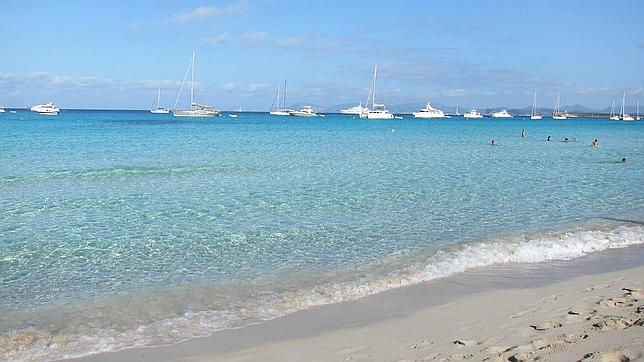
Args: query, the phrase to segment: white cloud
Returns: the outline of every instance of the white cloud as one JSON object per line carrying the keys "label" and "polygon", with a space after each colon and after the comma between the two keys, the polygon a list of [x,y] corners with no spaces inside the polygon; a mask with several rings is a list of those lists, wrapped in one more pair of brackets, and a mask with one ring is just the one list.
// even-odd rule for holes
{"label": "white cloud", "polygon": [[282,48],[291,48],[296,47],[301,45],[303,41],[303,39],[299,37],[288,37],[278,41],[277,45]]}
{"label": "white cloud", "polygon": [[218,35],[210,37],[206,37],[201,39],[201,42],[205,44],[212,45],[220,44],[224,43],[228,41],[230,37],[227,31]]}
{"label": "white cloud", "polygon": [[224,84],[223,87],[226,90],[231,90],[235,88],[236,86],[236,84],[232,82],[228,82]]}
{"label": "white cloud", "polygon": [[245,13],[249,10],[249,5],[245,2],[236,2],[229,5],[222,7],[210,6],[212,7],[199,7],[193,10],[183,12],[172,17],[170,21],[177,23],[186,23],[204,20],[216,17],[231,16],[241,15]]}
{"label": "white cloud", "polygon": [[269,34],[263,31],[259,31],[257,32],[253,31],[249,31],[242,35],[242,40],[245,45],[249,46],[266,44],[269,40]]}
{"label": "white cloud", "polygon": [[262,83],[250,83],[248,87],[248,92],[257,92],[266,90],[269,86],[268,84]]}

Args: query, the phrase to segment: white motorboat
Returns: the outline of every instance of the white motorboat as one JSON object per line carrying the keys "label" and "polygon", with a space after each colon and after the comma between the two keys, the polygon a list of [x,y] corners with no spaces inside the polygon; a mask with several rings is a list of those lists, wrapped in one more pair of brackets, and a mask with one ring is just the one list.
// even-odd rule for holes
{"label": "white motorboat", "polygon": [[[173,116],[180,117],[212,117],[219,116],[220,112],[210,106],[204,105],[199,104],[194,101],[194,85],[195,63],[195,51],[192,54],[192,59],[184,78],[172,112]],[[189,110],[177,110],[177,105],[179,101],[180,97],[188,75],[191,70],[191,91],[190,95],[191,105]]]}
{"label": "white motorboat", "polygon": [[563,120],[567,119],[567,117],[566,113],[561,112],[560,109],[560,95],[558,95],[554,109],[553,108],[552,118],[556,120]]}
{"label": "white motorboat", "polygon": [[275,116],[289,116],[294,110],[286,108],[286,93],[287,89],[286,85],[286,81],[284,81],[284,87],[282,97],[282,102],[280,105],[280,86],[278,86],[276,95],[274,99],[270,109],[269,114]]}
{"label": "white motorboat", "polygon": [[293,111],[289,112],[291,116],[302,117],[313,117],[317,116],[312,107],[308,105],[305,105],[302,109],[295,111]]}
{"label": "white motorboat", "polygon": [[504,109],[502,110],[497,112],[493,112],[492,115],[493,118],[513,118],[513,116],[512,115],[508,113],[506,109]]}
{"label": "white motorboat", "polygon": [[483,118],[483,116],[475,109],[471,109],[471,110],[467,112],[462,116],[465,118],[474,119]]}
{"label": "white motorboat", "polygon": [[0,107],[0,113],[4,113],[7,111],[3,108],[5,107]]}
{"label": "white motorboat", "polygon": [[537,93],[535,90],[533,104],[531,114],[531,119],[534,120],[540,120],[543,118],[542,115],[537,112]]}
{"label": "white motorboat", "polygon": [[624,91],[623,98],[619,119],[623,121],[634,121],[635,119],[634,117],[630,115],[625,113],[625,93]]}
{"label": "white motorboat", "polygon": [[358,115],[359,115],[365,112],[368,112],[368,108],[362,106],[362,102],[357,106],[352,107],[345,109],[339,110],[339,113],[343,114]]}
{"label": "white motorboat", "polygon": [[160,106],[160,89],[158,89],[157,97],[156,102],[157,106],[149,111],[152,113],[157,114],[169,114],[170,112],[169,110],[164,108]]}
{"label": "white motorboat", "polygon": [[30,108],[31,112],[36,112],[42,115],[58,115],[60,111],[60,109],[51,102],[48,102],[50,103],[39,105],[37,105]]}
{"label": "white motorboat", "polygon": [[374,70],[374,75],[373,77],[369,95],[370,97],[372,107],[373,108],[369,109],[369,98],[368,96],[367,107],[368,111],[360,114],[360,118],[375,119],[394,119],[394,115],[387,110],[384,104],[376,104],[377,74],[377,65],[375,65]]}
{"label": "white motorboat", "polygon": [[428,102],[425,107],[418,112],[414,112],[412,113],[415,118],[448,118],[448,116],[446,116],[442,110],[435,108],[430,105],[430,102]]}

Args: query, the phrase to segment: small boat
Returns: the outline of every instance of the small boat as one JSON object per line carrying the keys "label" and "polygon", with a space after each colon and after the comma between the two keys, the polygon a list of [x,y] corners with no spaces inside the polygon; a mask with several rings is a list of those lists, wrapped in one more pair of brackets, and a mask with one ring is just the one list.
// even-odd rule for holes
{"label": "small boat", "polygon": [[49,103],[41,105],[37,105],[30,108],[31,112],[36,112],[42,115],[51,115],[49,116],[58,115],[60,111],[58,107],[53,104],[53,102],[49,102]]}
{"label": "small boat", "polygon": [[5,107],[0,107],[0,113],[4,113],[7,111],[3,108]]}
{"label": "small boat", "polygon": [[278,86],[276,95],[270,108],[269,115],[278,116],[289,116],[294,110],[286,108],[286,81],[284,81],[284,88],[282,98],[282,103],[280,107],[280,86]]}
{"label": "small boat", "polygon": [[297,111],[292,111],[289,113],[291,116],[302,117],[313,117],[317,116],[312,107],[308,105],[306,105],[301,109]]}
{"label": "small boat", "polygon": [[553,108],[552,118],[556,120],[563,120],[567,119],[566,113],[561,112],[560,109],[560,95],[558,95],[554,109]]}
{"label": "small boat", "polygon": [[623,121],[634,121],[635,119],[630,115],[625,113],[625,92],[624,92],[622,104],[619,119]]}
{"label": "small boat", "polygon": [[615,100],[613,100],[611,108],[611,112],[609,118],[611,120],[619,120],[619,116],[615,113]]}
{"label": "small boat", "polygon": [[513,116],[512,115],[508,113],[506,109],[504,109],[502,110],[497,112],[493,112],[492,115],[493,118],[513,118]]}
{"label": "small boat", "polygon": [[151,109],[150,112],[156,114],[168,114],[171,112],[170,111],[160,106],[160,89],[158,89],[157,97],[156,101],[157,105],[156,108]]}
{"label": "small boat", "polygon": [[[394,115],[387,110],[384,104],[376,104],[377,65],[375,65],[374,70],[374,75],[373,77],[369,95],[371,96],[371,100],[372,108],[366,112],[361,114],[359,118],[376,119],[393,119]],[[367,110],[369,105],[367,101]]]}
{"label": "small boat", "polygon": [[415,118],[448,118],[448,116],[446,116],[442,110],[434,108],[431,106],[429,100],[425,107],[418,112],[414,112],[412,113]]}
{"label": "small boat", "polygon": [[483,118],[483,116],[475,109],[471,109],[471,110],[467,112],[462,116],[465,118],[472,119]]}
{"label": "small boat", "polygon": [[[194,84],[195,62],[195,51],[192,54],[192,59],[184,78],[172,112],[173,116],[178,117],[213,117],[221,115],[219,111],[209,106],[199,104],[194,101]],[[190,97],[191,105],[189,110],[177,110],[177,105],[179,101],[183,87],[184,87],[188,74],[191,70],[191,92]]]}
{"label": "small boat", "polygon": [[227,115],[231,118],[238,118],[238,115],[236,114],[229,114]]}
{"label": "small boat", "polygon": [[362,106],[362,102],[357,106],[352,107],[345,109],[339,110],[339,113],[343,114],[358,115],[359,115],[365,112],[368,112],[368,108]]}
{"label": "small boat", "polygon": [[531,119],[534,120],[540,120],[543,118],[542,115],[537,112],[537,93],[535,90],[533,104],[531,114]]}
{"label": "small boat", "polygon": [[9,113],[15,114],[18,112],[14,110],[12,110],[8,112],[11,112]]}

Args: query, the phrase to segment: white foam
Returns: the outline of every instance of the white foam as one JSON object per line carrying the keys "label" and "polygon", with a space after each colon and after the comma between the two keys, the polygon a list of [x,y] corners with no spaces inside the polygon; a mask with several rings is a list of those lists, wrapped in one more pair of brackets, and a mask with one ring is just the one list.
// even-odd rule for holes
{"label": "white foam", "polygon": [[[0,346],[7,345],[7,341],[37,340],[28,346],[1,351],[0,358],[12,360],[49,360],[78,357],[95,353],[113,351],[138,346],[164,344],[211,334],[219,330],[240,327],[272,319],[297,311],[320,305],[352,300],[394,288],[418,283],[455,274],[472,268],[507,263],[534,263],[555,260],[569,260],[594,252],[644,243],[644,229],[639,226],[622,226],[611,230],[574,231],[565,233],[542,235],[526,238],[512,238],[468,244],[435,253],[423,262],[383,275],[374,275],[347,282],[331,282],[322,284],[310,289],[277,293],[238,302],[226,310],[196,312],[188,312],[180,317],[159,321],[122,332],[103,330],[97,331],[90,336],[58,335],[30,330],[16,332],[12,338],[8,333],[0,335]],[[28,338],[20,338],[22,333]]]}

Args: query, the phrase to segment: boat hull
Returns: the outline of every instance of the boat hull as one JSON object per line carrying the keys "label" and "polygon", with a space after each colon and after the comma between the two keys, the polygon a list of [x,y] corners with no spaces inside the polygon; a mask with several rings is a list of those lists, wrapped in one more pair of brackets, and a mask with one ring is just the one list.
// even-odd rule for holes
{"label": "boat hull", "polygon": [[390,113],[370,112],[369,111],[366,118],[369,119],[394,119],[394,115]]}
{"label": "boat hull", "polygon": [[289,116],[290,114],[289,112],[283,111],[273,111],[269,112],[269,115],[276,116]]}
{"label": "boat hull", "polygon": [[444,115],[436,114],[429,114],[426,112],[413,112],[412,115],[416,118],[430,119],[433,118],[449,118],[449,117],[443,114]]}
{"label": "boat hull", "polygon": [[207,112],[203,111],[199,111],[187,110],[185,111],[174,111],[172,112],[173,116],[178,117],[198,117],[196,118],[214,117],[219,116],[219,112],[215,111],[209,111]]}
{"label": "boat hull", "polygon": [[157,114],[169,114],[170,112],[169,110],[161,109],[157,109],[153,110],[150,110],[150,113]]}
{"label": "boat hull", "polygon": [[540,120],[544,117],[540,116],[531,116],[531,119],[534,120]]}

